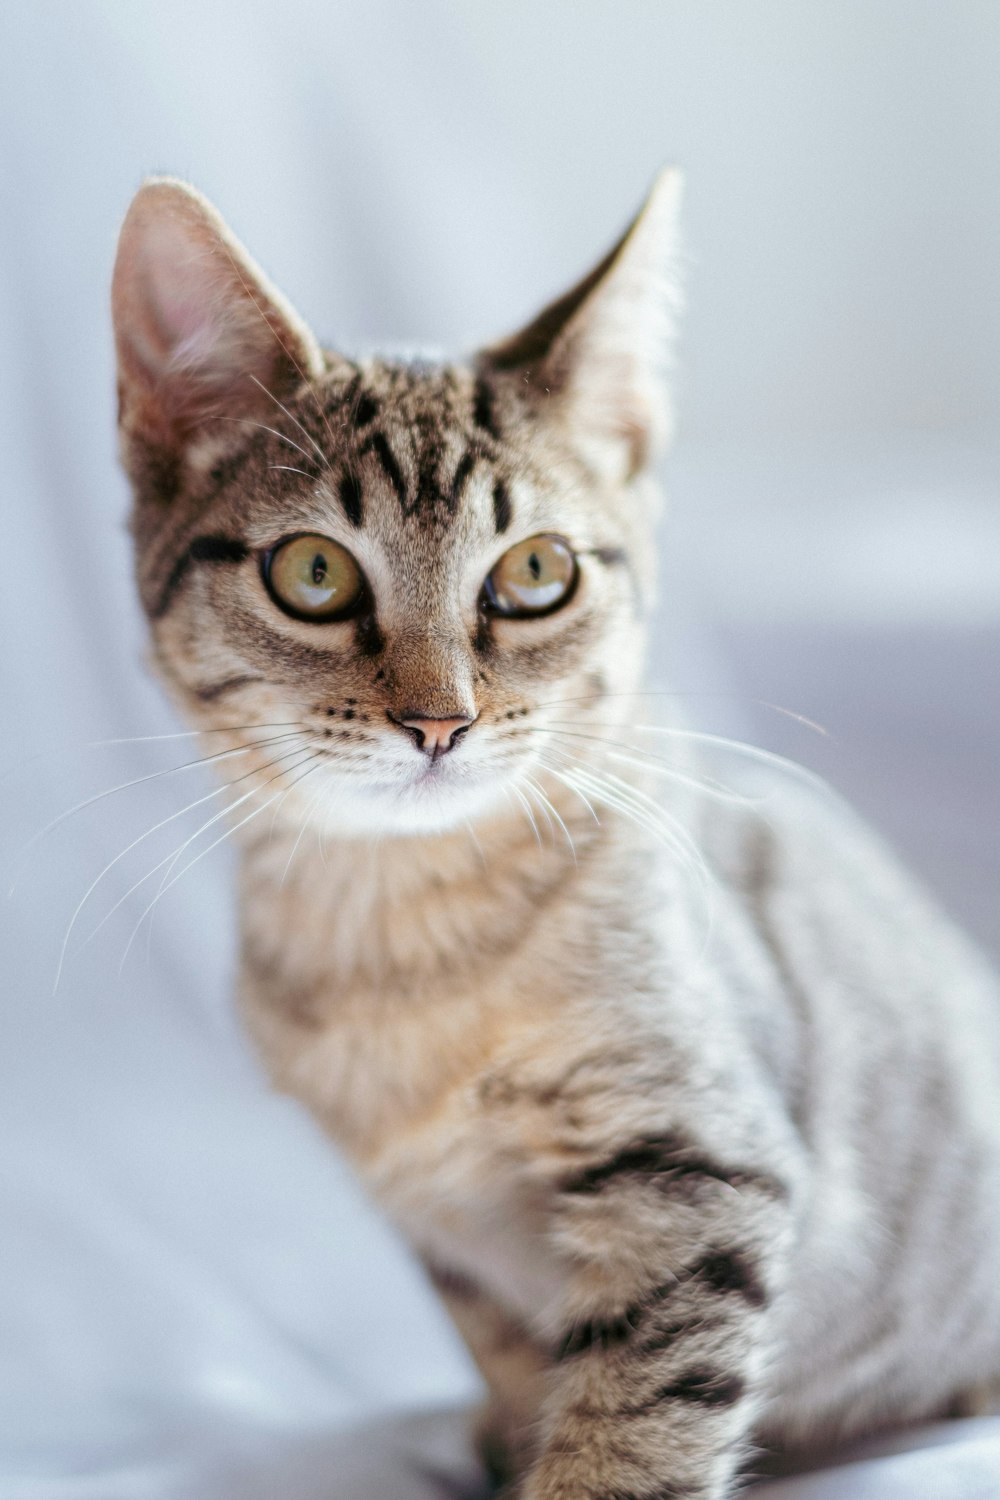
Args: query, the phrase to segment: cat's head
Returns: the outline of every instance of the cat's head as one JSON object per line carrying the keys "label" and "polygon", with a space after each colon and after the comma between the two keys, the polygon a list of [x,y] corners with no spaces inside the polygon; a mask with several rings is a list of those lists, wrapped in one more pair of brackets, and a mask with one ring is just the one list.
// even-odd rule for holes
{"label": "cat's head", "polygon": [[300,810],[306,792],[318,816],[345,834],[441,830],[493,811],[520,783],[573,753],[572,728],[634,684],[642,660],[642,618],[651,585],[653,490],[647,467],[666,435],[666,402],[661,376],[673,299],[669,277],[678,195],[677,174],[667,173],[620,241],[592,273],[515,336],[457,363],[351,359],[325,351],[199,193],[174,180],[151,179],[134,198],[122,230],[113,286],[123,459],[133,485],[138,577],[158,668],[192,724],[215,734],[224,774]]}

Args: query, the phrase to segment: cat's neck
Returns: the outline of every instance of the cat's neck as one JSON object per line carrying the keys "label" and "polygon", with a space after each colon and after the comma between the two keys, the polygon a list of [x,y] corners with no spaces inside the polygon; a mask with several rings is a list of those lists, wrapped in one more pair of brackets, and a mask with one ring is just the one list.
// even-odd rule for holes
{"label": "cat's neck", "polygon": [[435,985],[471,963],[493,962],[520,943],[546,905],[586,874],[611,830],[605,814],[599,824],[590,808],[569,797],[552,801],[550,813],[517,805],[508,813],[443,834],[386,839],[335,839],[291,822],[243,846],[242,863],[244,960],[299,993],[328,992],[331,972],[343,990],[361,987],[381,993],[405,993]]}

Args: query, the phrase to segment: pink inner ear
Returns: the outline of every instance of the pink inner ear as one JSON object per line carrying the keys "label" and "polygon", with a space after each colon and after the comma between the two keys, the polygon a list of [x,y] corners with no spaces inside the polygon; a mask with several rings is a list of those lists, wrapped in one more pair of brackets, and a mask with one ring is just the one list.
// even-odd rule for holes
{"label": "pink inner ear", "polygon": [[322,355],[307,329],[211,209],[192,189],[166,180],[151,182],[138,193],[123,225],[113,284],[113,304],[118,352],[123,425],[129,432],[182,449],[205,419],[226,415],[243,416],[281,390],[322,369]]}
{"label": "pink inner ear", "polygon": [[212,250],[198,245],[193,235],[174,224],[159,224],[152,231],[143,249],[142,286],[145,295],[146,311],[158,337],[161,364],[192,370],[217,363],[226,323],[232,319],[225,304],[226,290],[232,300],[244,298],[237,286],[226,289]]}
{"label": "pink inner ear", "polygon": [[201,372],[206,378],[225,374],[219,363],[225,341],[224,330],[218,318],[218,308],[214,318],[204,303],[180,296],[171,296],[162,310],[163,320],[170,329],[170,367],[196,373]]}

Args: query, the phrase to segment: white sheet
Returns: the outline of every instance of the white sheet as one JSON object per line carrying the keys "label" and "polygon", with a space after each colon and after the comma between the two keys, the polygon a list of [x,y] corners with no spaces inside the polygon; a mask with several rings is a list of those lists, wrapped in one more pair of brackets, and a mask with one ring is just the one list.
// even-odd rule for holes
{"label": "white sheet", "polygon": [[[898,308],[898,350],[869,327],[861,356],[835,336],[867,234],[885,246],[884,261],[857,273],[891,302],[918,188],[909,127],[927,100],[904,7],[874,7],[897,18],[898,121],[882,126],[883,157],[859,151],[881,99],[855,32],[836,49],[842,12],[818,4],[801,24],[778,7],[753,39],[741,29],[741,5],[648,8],[580,4],[570,38],[562,5],[513,4],[498,30],[491,7],[224,4],[48,3],[8,15],[0,55],[0,433],[3,867],[18,884],[0,913],[0,1500],[417,1500],[450,1492],[413,1468],[412,1455],[472,1484],[459,1419],[400,1425],[385,1414],[469,1402],[477,1388],[467,1358],[409,1258],[307,1119],[267,1090],[228,1009],[234,919],[224,850],[191,867],[117,966],[157,878],[128,889],[198,824],[181,817],[119,859],[127,844],[214,785],[187,770],[105,797],[57,825],[21,859],[19,848],[75,803],[185,760],[185,739],[82,750],[91,740],[176,734],[178,726],[144,675],[115,449],[107,287],[116,223],[144,171],[187,172],[212,194],[322,332],[413,338],[494,333],[598,253],[662,156],[679,153],[690,167],[703,270],[694,272],[685,432],[674,470],[677,518],[665,589],[674,679],[716,720],[768,733],[756,696],[823,714],[855,705],[847,761],[876,816],[904,831],[925,826],[912,851],[988,938],[1000,903],[994,807],[998,708],[982,682],[983,639],[1000,618],[997,519],[987,313],[957,333],[962,297],[993,306],[971,260],[947,278],[927,370],[948,369],[963,413],[937,421],[921,523],[912,504],[913,322]],[[1000,1494],[1000,1431],[980,1422],[904,1439],[904,1452],[765,1486],[767,1496],[943,1500]],[[962,105],[983,110],[976,131],[926,143],[962,163],[993,126],[986,60],[999,30],[958,4],[933,35],[968,61]],[[842,238],[797,217],[818,153],[842,186],[869,160],[863,195],[837,216]],[[967,525],[975,488],[975,617],[951,606],[969,571],[942,557],[942,538]],[[949,765],[953,746],[973,745],[942,804],[911,774],[878,778],[879,766]],[[832,408],[882,421],[863,452],[815,439]],[[948,176],[955,215],[995,212],[996,181]],[[924,579],[898,566],[881,518],[904,515]],[[881,678],[863,675],[890,598],[897,656]],[[839,614],[824,606],[816,537],[836,544]],[[718,445],[728,422],[775,435],[748,456]],[[920,241],[966,253],[982,236],[930,228]],[[937,691],[925,692],[929,640],[949,645]],[[74,908],[106,866],[72,933],[56,995],[52,984]],[[815,409],[790,399],[812,348]],[[827,681],[842,686],[817,708],[802,698]],[[824,124],[812,109],[820,77],[832,115]],[[765,206],[746,214],[750,167]],[[794,438],[794,465],[776,458]]]}

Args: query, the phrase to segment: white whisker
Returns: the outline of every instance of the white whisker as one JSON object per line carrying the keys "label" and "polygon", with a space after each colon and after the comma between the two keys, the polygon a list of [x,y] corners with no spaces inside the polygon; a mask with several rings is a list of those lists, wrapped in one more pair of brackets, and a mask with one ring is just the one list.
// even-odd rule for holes
{"label": "white whisker", "polygon": [[229,417],[220,415],[215,417],[214,420],[234,422],[255,427],[271,434],[292,447],[304,457],[311,462],[311,456],[308,451],[285,434],[269,425],[244,417]]}
{"label": "white whisker", "polygon": [[[79,945],[85,948],[129,897],[166,864],[172,867],[185,849],[209,828],[263,788],[252,788],[234,803],[228,804],[206,821],[174,851],[169,852],[127,890],[105,914]],[[146,837],[170,821],[210,798],[227,791],[238,782],[228,783],[176,813],[142,835],[112,860],[92,883],[74,911],[62,941],[52,994],[57,991],[66,958],[69,941],[76,922],[90,896],[108,871],[126,854]],[[286,756],[278,757],[246,775],[261,774],[295,755],[302,753],[302,747],[298,747]],[[264,785],[268,785],[279,777],[271,777]]]}
{"label": "white whisker", "polygon": [[181,765],[146,774],[95,794],[83,800],[53,819],[27,841],[14,858],[11,884],[8,890],[8,896],[13,896],[20,878],[21,867],[28,854],[46,837],[70,818],[82,811],[117,793],[154,780],[160,779],[220,760],[247,754],[254,749],[268,746],[302,736],[302,731],[298,730],[194,759]]}
{"label": "white whisker", "polygon": [[552,829],[553,825],[553,820],[557,823],[565,838],[575,865],[579,864],[573,839],[565,822],[552,802],[536,780],[522,773],[522,781],[531,788],[538,799]]}
{"label": "white whisker", "polygon": [[556,830],[555,824],[549,811],[540,801],[538,797],[538,786],[529,776],[522,772],[518,779],[522,791],[529,802],[540,806],[542,813],[544,817],[550,838],[554,839]]}
{"label": "white whisker", "polygon": [[766,709],[787,718],[824,737],[829,737],[829,732],[825,726],[803,714],[767,700],[736,694],[706,691],[646,690],[618,692],[605,692],[581,695],[562,699],[541,701],[535,704],[536,709],[578,704],[599,703],[606,700],[627,699],[672,698],[676,699],[705,698],[745,703]]}
{"label": "white whisker", "polygon": [[647,732],[736,751],[757,762],[790,774],[825,794],[829,794],[830,788],[823,778],[797,762],[779,754],[748,743],[727,737],[695,730],[649,725],[635,725],[628,727]]}
{"label": "white whisker", "polygon": [[542,842],[540,833],[530,805],[524,795],[518,787],[512,785],[509,789],[518,800],[524,810],[540,850],[542,847]]}
{"label": "white whisker", "polygon": [[329,868],[325,840],[325,829],[323,821],[319,820],[314,826],[322,864],[325,870]]}
{"label": "white whisker", "polygon": [[488,867],[485,855],[480,841],[470,820],[465,817],[463,824],[473,843],[478,853],[485,874],[488,874]]}
{"label": "white whisker", "polygon": [[[154,906],[165,889],[170,876],[185,848],[208,827],[232,810],[247,798],[243,797],[236,803],[228,804],[217,817],[211,819],[199,829],[192,839],[183,844],[170,856],[153,902]],[[307,761],[311,747],[304,747],[300,745],[282,756],[276,757],[259,768],[255,768],[233,781],[229,786],[234,786],[251,776],[261,774],[276,767],[284,762],[302,754],[305,749]],[[147,955],[151,950],[155,911],[150,917],[147,929]],[[117,908],[117,903],[86,939],[87,943],[111,916]],[[286,770],[295,770],[297,765],[304,764],[303,760],[298,760],[295,765],[286,768]],[[277,776],[269,779],[265,786],[272,781],[280,778],[286,772],[279,772]],[[227,786],[219,790],[228,790]],[[149,873],[155,873],[155,869]]]}
{"label": "white whisker", "polygon": [[300,829],[288,857],[279,882],[279,887],[283,886],[293,860],[307,827],[310,823],[311,815],[319,800],[323,790],[322,786],[319,791],[313,797],[303,815]]}
{"label": "white whisker", "polygon": [[637,826],[657,838],[674,856],[683,870],[693,872],[710,911],[709,894],[711,882],[702,857],[693,858],[683,839],[678,837],[677,830],[664,819],[650,816],[647,809],[635,804],[630,798],[602,784],[599,779],[582,770],[571,768],[561,773],[555,773],[566,783],[573,785],[579,781],[590,794],[631,821]]}
{"label": "white whisker", "polygon": [[[287,795],[292,786],[278,792],[260,807],[253,810],[233,827],[228,829],[224,833],[196,855],[175,874],[157,894],[141,915],[124,950],[119,967],[120,975],[133,943],[144,921],[164,894],[175,884],[197,863],[215,848],[232,836],[241,828],[258,816],[270,806],[272,802]],[[302,775],[291,786],[296,785],[316,768],[316,756],[313,752],[312,763],[307,765]],[[253,790],[239,801],[244,801],[247,797],[255,795],[262,788]]]}
{"label": "white whisker", "polygon": [[580,782],[594,796],[630,816],[643,827],[655,833],[685,866],[693,869],[706,890],[711,878],[700,849],[685,828],[651,797],[611,773],[600,773],[581,763],[574,764],[567,752],[561,752],[570,765],[565,774]]}
{"label": "white whisker", "polygon": [[[639,723],[591,724],[588,720],[589,727],[612,730],[616,732],[629,731],[648,733],[737,752],[756,762],[792,775],[817,790],[827,794],[830,788],[822,778],[799,763],[777,753],[729,737],[691,729]],[[739,796],[709,778],[698,778],[704,780],[704,789],[712,788],[719,794],[730,797]],[[664,760],[636,746],[619,744],[617,748],[648,757],[652,760]],[[557,729],[559,723],[575,722],[554,720],[550,732],[566,734],[574,731],[580,739],[589,737],[576,730],[570,731]],[[816,724],[817,731],[826,734],[825,730]],[[530,732],[545,733],[544,727]],[[687,774],[672,768],[679,776]],[[598,742],[602,742],[601,736],[593,736]]]}
{"label": "white whisker", "polygon": [[[592,804],[579,788],[574,786],[569,788],[585,806],[597,827],[601,828],[601,820]],[[552,773],[565,785],[566,784],[559,775],[560,767],[542,759],[541,764]],[[564,761],[572,762],[572,758],[564,751],[559,750],[558,747],[549,747],[550,751],[560,754]]]}
{"label": "white whisker", "polygon": [[649,771],[667,775],[678,783],[725,801],[741,806],[752,804],[756,799],[735,791],[708,777],[698,776],[677,767],[675,763],[653,752],[599,735],[593,735],[548,726],[527,731],[560,739],[574,739],[604,746],[610,755],[632,757],[632,763]]}
{"label": "white whisker", "polygon": [[[251,302],[284,357],[292,366],[304,386],[309,390],[333,445],[335,440],[327,415],[314,385],[279,334],[272,321],[267,315],[258,298],[255,288],[248,280],[235,256],[227,249],[227,254],[231,267],[247,297]],[[263,393],[272,399],[287,415],[291,416],[268,388],[260,382],[252,372],[248,372]],[[297,423],[310,441],[314,441],[301,424]],[[330,467],[329,461],[318,449],[326,467]]]}
{"label": "white whisker", "polygon": [[211,734],[244,732],[252,730],[302,728],[301,721],[285,721],[272,723],[234,725],[163,734],[114,737],[71,745],[60,745],[27,757],[0,773],[0,783],[26,766],[57,757],[74,754],[83,754],[91,750],[126,745],[171,741]]}
{"label": "white whisker", "polygon": [[[282,412],[302,433],[315,451],[324,467],[328,469],[331,467],[329,457],[320,445],[304,425],[252,372],[248,372],[251,379],[265,395],[269,397]],[[325,414],[320,406],[320,414],[325,418]],[[329,434],[329,427],[327,423],[327,429]]]}
{"label": "white whisker", "polygon": [[[110,861],[104,867],[87,888],[72,915],[62,942],[56,978],[57,986],[68,944],[77,921],[91,896],[109,872],[138,845],[168,824],[206,802],[226,793],[230,788],[256,772],[252,771],[232,782],[221,785],[177,811],[165,817],[134,839]],[[263,769],[267,769],[278,762],[272,761]]]}

